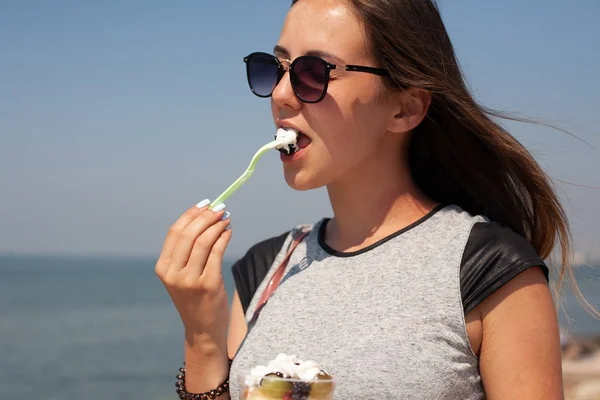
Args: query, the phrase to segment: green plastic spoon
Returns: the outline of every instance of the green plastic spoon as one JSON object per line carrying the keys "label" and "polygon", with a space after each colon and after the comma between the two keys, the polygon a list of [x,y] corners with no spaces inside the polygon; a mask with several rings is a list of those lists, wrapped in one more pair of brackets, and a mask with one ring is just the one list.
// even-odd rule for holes
{"label": "green plastic spoon", "polygon": [[296,141],[296,132],[293,130],[293,138],[290,134],[290,131],[285,132],[285,130],[279,129],[276,140],[270,142],[260,148],[252,158],[250,164],[242,175],[238,178],[221,194],[212,202],[209,208],[211,209],[222,203],[228,198],[237,190],[251,177],[255,170],[256,165],[258,161],[264,154],[270,150],[287,146],[288,150],[290,145],[295,145]]}

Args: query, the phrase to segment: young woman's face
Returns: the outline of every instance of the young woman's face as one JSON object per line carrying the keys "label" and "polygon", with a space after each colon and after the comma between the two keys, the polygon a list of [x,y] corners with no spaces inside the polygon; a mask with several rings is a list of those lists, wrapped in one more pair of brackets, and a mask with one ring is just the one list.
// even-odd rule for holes
{"label": "young woman's face", "polygon": [[[286,181],[291,187],[301,190],[317,188],[350,177],[352,173],[377,157],[394,108],[383,94],[381,79],[386,79],[370,73],[346,71],[340,68],[332,70],[327,93],[322,101],[314,104],[304,103],[295,96],[287,72],[274,91],[271,100],[272,112],[277,127],[294,127],[306,136],[300,138],[299,145],[304,148],[293,156],[282,156]],[[366,33],[349,6],[343,0],[302,0],[290,9],[284,24],[275,54],[281,60],[292,60],[303,55],[321,53],[324,60],[337,65],[349,64],[378,67],[368,53]]]}

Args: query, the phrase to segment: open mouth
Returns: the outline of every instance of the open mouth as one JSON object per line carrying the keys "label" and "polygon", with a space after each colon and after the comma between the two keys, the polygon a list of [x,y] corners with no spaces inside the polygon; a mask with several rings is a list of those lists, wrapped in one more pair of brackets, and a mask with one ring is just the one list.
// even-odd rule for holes
{"label": "open mouth", "polygon": [[297,145],[298,149],[303,149],[307,147],[311,142],[311,140],[308,136],[301,132],[298,132],[297,139]]}

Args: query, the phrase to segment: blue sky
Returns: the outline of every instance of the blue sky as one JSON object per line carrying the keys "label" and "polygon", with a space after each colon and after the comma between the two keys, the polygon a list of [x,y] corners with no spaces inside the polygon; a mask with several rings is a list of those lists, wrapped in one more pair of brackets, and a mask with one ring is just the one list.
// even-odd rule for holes
{"label": "blue sky", "polygon": [[[271,139],[274,131],[268,101],[254,97],[247,88],[242,57],[255,50],[270,51],[277,40],[289,3],[279,0],[211,2],[189,1],[29,1],[0,2],[0,253],[40,253],[126,255],[157,255],[168,227],[184,209],[207,197],[215,197],[243,171],[256,149]],[[572,131],[591,146],[562,133],[546,128],[512,123],[506,125],[530,149],[557,183],[573,225],[578,252],[599,256],[597,249],[600,244],[600,191],[565,184],[560,181],[600,187],[599,135],[600,51],[600,3],[595,0],[465,1],[441,0],[439,6],[475,97],[488,106],[539,118]],[[312,222],[331,213],[324,189],[298,193],[286,187],[276,152],[262,157],[254,177],[227,202],[235,230],[227,255],[237,258],[254,242],[279,233],[299,223]]]}

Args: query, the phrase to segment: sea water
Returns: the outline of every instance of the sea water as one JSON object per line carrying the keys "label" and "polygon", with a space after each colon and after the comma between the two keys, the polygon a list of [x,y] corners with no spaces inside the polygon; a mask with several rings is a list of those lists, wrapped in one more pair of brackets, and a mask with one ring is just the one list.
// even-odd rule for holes
{"label": "sea water", "polygon": [[[47,400],[159,400],[176,399],[174,381],[183,360],[183,328],[178,315],[166,291],[154,272],[155,259],[71,257],[0,257],[0,400],[35,398]],[[577,304],[572,295],[566,295],[565,309],[571,320],[571,331],[575,334],[600,334],[600,322],[594,320]],[[590,302],[600,309],[600,268],[578,268],[581,288]],[[230,273],[231,261],[224,264],[224,277],[227,290],[231,294],[233,290],[233,281]]]}

